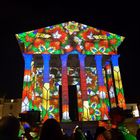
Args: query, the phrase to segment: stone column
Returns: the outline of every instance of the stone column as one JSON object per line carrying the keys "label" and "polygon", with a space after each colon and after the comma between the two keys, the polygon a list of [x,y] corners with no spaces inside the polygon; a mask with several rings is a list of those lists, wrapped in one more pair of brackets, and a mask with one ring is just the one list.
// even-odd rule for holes
{"label": "stone column", "polygon": [[112,75],[112,71],[110,62],[106,62],[105,66],[105,70],[106,76],[107,84],[109,95],[110,102],[111,108],[113,108],[117,106],[116,101],[115,93],[113,80]]}
{"label": "stone column", "polygon": [[50,87],[49,80],[50,66],[49,64],[50,60],[50,54],[42,54],[44,65],[43,80],[43,86],[42,101],[42,116],[43,118],[47,115],[49,118],[49,115],[47,114],[46,114],[48,109],[49,109],[50,103],[49,105],[50,93]]}
{"label": "stone column", "polygon": [[120,71],[119,67],[118,62],[119,55],[112,55],[111,58],[113,69],[114,78],[116,91],[118,102],[118,106],[124,109],[126,109],[126,105],[125,101],[123,88],[122,83]]}
{"label": "stone column", "polygon": [[108,112],[110,107],[108,97],[106,86],[104,84],[104,79],[102,67],[102,55],[95,55],[95,59],[97,72],[98,86],[99,95],[100,99],[101,109],[100,107],[101,115],[102,118],[100,119],[107,120],[108,118]]}
{"label": "stone column", "polygon": [[68,83],[67,68],[67,62],[68,54],[63,54],[62,56],[61,54],[62,69],[62,121],[69,121],[70,120],[69,113],[69,100],[68,97],[69,99],[68,92]]}
{"label": "stone column", "polygon": [[80,54],[78,54],[79,59],[80,63],[80,87],[82,95],[83,109],[83,121],[89,120],[89,105],[88,101],[87,88],[86,79],[85,64],[85,59],[86,55]]}
{"label": "stone column", "polygon": [[31,68],[32,56],[33,58],[32,54],[23,54],[25,64],[24,71],[24,79],[23,83],[24,81],[23,86],[22,101],[22,112],[25,111],[33,110],[32,109],[32,96],[31,81]]}

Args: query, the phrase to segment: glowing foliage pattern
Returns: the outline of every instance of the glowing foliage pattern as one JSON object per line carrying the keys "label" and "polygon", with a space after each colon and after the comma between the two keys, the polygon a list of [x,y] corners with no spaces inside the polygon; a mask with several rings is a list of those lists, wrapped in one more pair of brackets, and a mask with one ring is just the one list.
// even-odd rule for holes
{"label": "glowing foliage pattern", "polygon": [[82,24],[72,21],[73,22],[69,22],[43,28],[21,33],[20,34],[16,34],[16,36],[20,45],[24,47],[24,53],[33,54],[43,54],[41,53],[50,54],[62,54],[76,50],[81,53],[84,54],[90,55],[99,54],[109,54],[109,55],[118,53],[117,52],[117,48],[121,43],[123,41],[124,37],[108,32]]}

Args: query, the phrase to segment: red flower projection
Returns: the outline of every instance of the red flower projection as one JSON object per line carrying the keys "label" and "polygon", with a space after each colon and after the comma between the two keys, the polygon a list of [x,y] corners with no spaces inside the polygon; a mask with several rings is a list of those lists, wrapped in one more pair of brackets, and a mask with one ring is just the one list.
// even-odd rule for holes
{"label": "red flower projection", "polygon": [[120,107],[124,108],[125,110],[126,106],[124,96],[123,97],[122,93],[118,93],[119,106]]}
{"label": "red flower projection", "polygon": [[[56,50],[60,49],[59,50],[58,52],[57,50],[57,54],[61,54],[73,51],[76,46],[76,50],[84,54],[109,54],[109,55],[113,54],[117,54],[116,50],[121,43],[124,39],[124,37],[115,34],[89,26],[72,21],[69,22],[63,23],[56,25],[38,29],[18,34],[16,34],[16,36],[20,45],[21,43],[23,44],[19,46],[23,46],[24,43],[25,50],[24,48],[23,52],[30,54],[40,54],[44,53],[48,54],[48,53],[52,54],[56,54]],[[52,49],[50,45],[52,42],[52,45],[55,41],[57,43],[52,46],[56,49],[54,50],[52,52]]]}
{"label": "red flower projection", "polygon": [[89,108],[89,112],[91,115],[94,114],[94,109],[93,108]]}
{"label": "red flower projection", "polygon": [[60,49],[60,42],[58,41],[54,41],[50,43],[50,46],[54,48],[56,50]]}
{"label": "red flower projection", "polygon": [[90,102],[96,102],[94,103],[98,104],[100,100],[98,96],[96,95],[90,97]]}
{"label": "red flower projection", "polygon": [[102,91],[106,93],[107,91],[107,90],[106,86],[99,86],[99,92],[101,92]]}
{"label": "red flower projection", "polygon": [[44,32],[44,28],[39,28],[41,29],[37,29],[37,32],[41,33]]}
{"label": "red flower projection", "polygon": [[108,81],[108,86],[111,87],[113,82],[112,78],[109,78]]}
{"label": "red flower projection", "polygon": [[35,38],[32,38],[27,35],[25,38],[25,39],[27,42],[31,42],[32,43],[34,39]]}
{"label": "red flower projection", "polygon": [[57,26],[55,28],[48,30],[46,30],[46,33],[48,33],[52,35],[53,40],[57,41],[61,41],[59,42],[64,43],[67,37],[67,34],[61,27]]}
{"label": "red flower projection", "polygon": [[39,97],[35,97],[35,99],[33,101],[33,105],[37,105],[35,106],[39,107],[40,103],[41,105],[42,99]]}
{"label": "red flower projection", "polygon": [[113,45],[116,44],[117,40],[115,39],[116,38],[112,39],[108,42],[111,42],[109,43]]}
{"label": "red flower projection", "polygon": [[108,116],[108,109],[106,104],[104,103],[103,102],[100,109],[101,113],[102,119],[104,119],[105,115]]}
{"label": "red flower projection", "polygon": [[33,43],[36,48],[37,46],[37,48],[41,45],[45,45],[45,43],[43,39],[37,38],[33,41],[35,42]]}
{"label": "red flower projection", "polygon": [[92,35],[96,35],[99,34],[99,30],[95,29],[97,28],[91,28],[91,27],[86,30],[86,31],[81,34],[81,35],[85,41],[93,41],[94,40],[94,36]]}
{"label": "red flower projection", "polygon": [[66,45],[64,49],[66,53],[71,52],[73,49],[74,48],[70,45]]}
{"label": "red flower projection", "polygon": [[106,40],[101,40],[99,43],[100,48],[101,47],[105,47],[108,48],[108,41]]}
{"label": "red flower projection", "polygon": [[88,51],[92,50],[90,49],[94,47],[94,44],[89,42],[85,42],[85,49]]}

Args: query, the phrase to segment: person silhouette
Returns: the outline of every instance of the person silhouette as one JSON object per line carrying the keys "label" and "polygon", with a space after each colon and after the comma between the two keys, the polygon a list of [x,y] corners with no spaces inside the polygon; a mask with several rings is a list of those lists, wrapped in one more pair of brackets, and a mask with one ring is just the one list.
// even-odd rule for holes
{"label": "person silhouette", "polygon": [[138,140],[140,140],[140,128],[138,128],[137,131],[136,135],[137,139]]}
{"label": "person silhouette", "polygon": [[40,136],[39,140],[57,140],[55,139],[63,140],[63,134],[61,130],[61,128],[59,122],[58,123],[55,119],[51,118],[52,119],[47,119],[43,124],[42,128],[41,129]]}
{"label": "person silhouette", "polygon": [[14,116],[10,115],[3,117],[0,121],[0,139],[3,140],[16,140],[20,139],[18,137],[20,127],[20,123],[18,119]]}
{"label": "person silhouette", "polygon": [[90,131],[91,130],[87,130],[86,135],[85,136],[87,140],[93,140],[93,137]]}
{"label": "person silhouette", "polygon": [[72,139],[75,140],[86,140],[86,138],[82,131],[82,129],[78,126],[76,126],[73,131],[73,135]]}

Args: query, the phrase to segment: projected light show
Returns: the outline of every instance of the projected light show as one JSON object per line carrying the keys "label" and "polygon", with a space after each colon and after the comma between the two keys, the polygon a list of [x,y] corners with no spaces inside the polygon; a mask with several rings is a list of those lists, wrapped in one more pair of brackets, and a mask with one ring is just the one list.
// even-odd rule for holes
{"label": "projected light show", "polygon": [[[117,49],[123,41],[124,37],[113,33],[102,30],[83,24],[72,21],[69,22],[63,23],[42,28],[30,31],[17,34],[16,35],[20,48],[22,52],[25,64],[23,83],[22,103],[22,107],[21,112],[33,110],[33,109],[41,112],[41,117],[43,121],[49,118],[54,118],[60,121],[73,121],[75,117],[77,121],[88,121],[109,120],[109,109],[118,106],[124,109],[126,108],[123,89],[120,72],[119,65],[119,54],[117,53]],[[74,116],[72,118],[72,113]]]}

